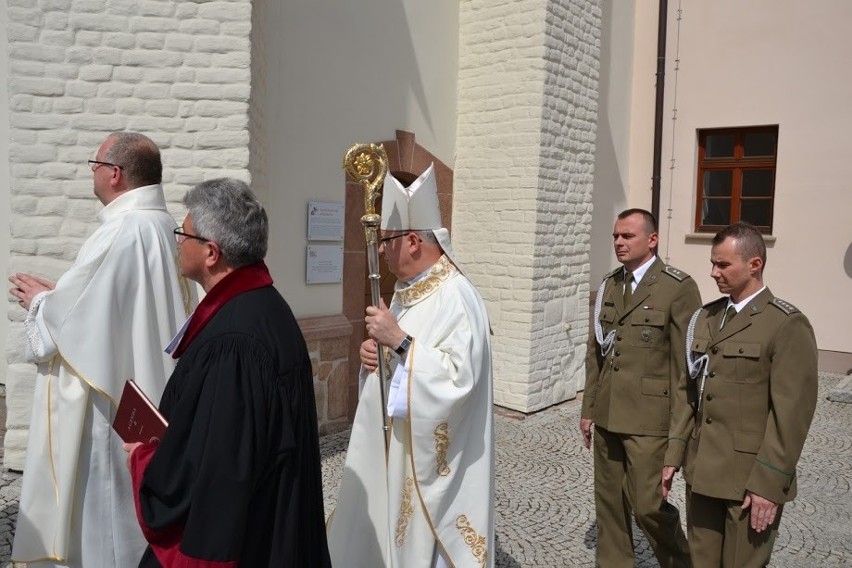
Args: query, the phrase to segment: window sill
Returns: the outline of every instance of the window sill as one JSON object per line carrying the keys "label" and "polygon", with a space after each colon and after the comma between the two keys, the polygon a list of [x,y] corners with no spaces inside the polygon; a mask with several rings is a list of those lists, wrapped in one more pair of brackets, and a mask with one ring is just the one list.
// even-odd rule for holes
{"label": "window sill", "polygon": [[[686,242],[707,241],[711,241],[714,237],[716,233],[689,233],[684,236]],[[764,234],[763,237],[764,241],[767,245],[770,244],[775,244],[777,237],[773,235],[768,235]]]}

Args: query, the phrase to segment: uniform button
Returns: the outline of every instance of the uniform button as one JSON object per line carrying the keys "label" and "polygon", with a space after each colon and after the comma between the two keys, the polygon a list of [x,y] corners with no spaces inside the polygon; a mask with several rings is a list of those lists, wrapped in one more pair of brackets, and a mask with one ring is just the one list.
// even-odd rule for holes
{"label": "uniform button", "polygon": [[615,366],[614,369],[614,371],[617,371],[615,372],[619,371],[619,367],[617,366]]}
{"label": "uniform button", "polygon": [[646,317],[644,320],[646,323],[649,322],[649,318]]}
{"label": "uniform button", "polygon": [[708,401],[712,401],[713,400],[713,396],[712,394],[708,394],[706,397],[707,402]]}
{"label": "uniform button", "polygon": [[663,392],[663,395],[668,395],[668,391],[669,390],[665,389],[661,392]]}
{"label": "uniform button", "polygon": [[709,376],[711,377],[715,377],[716,375],[715,371],[711,371],[713,372],[710,372]]}
{"label": "uniform button", "polygon": [[707,424],[711,424],[712,422],[712,417],[707,417],[705,421]]}
{"label": "uniform button", "polygon": [[743,348],[739,348],[738,352],[741,354],[744,353],[744,349]]}
{"label": "uniform button", "polygon": [[712,353],[715,354],[718,352],[718,347],[713,347],[711,350]]}
{"label": "uniform button", "polygon": [[615,356],[620,356],[620,351],[616,351],[615,354]]}
{"label": "uniform button", "polygon": [[621,337],[620,335],[616,337],[617,341],[621,341],[622,339],[622,335]]}

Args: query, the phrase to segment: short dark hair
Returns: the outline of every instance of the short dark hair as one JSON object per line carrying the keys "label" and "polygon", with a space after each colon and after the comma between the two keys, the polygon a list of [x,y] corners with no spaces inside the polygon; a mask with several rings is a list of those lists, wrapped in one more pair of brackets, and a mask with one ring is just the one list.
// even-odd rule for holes
{"label": "short dark hair", "polygon": [[735,240],[735,248],[739,255],[746,261],[755,257],[759,257],[765,267],[766,261],[766,246],[762,235],[758,229],[749,223],[743,222],[738,222],[727,227],[716,233],[712,241],[712,245],[715,246],[722,244],[726,239],[731,238]]}
{"label": "short dark hair", "polygon": [[199,236],[217,243],[228,266],[232,268],[239,268],[262,260],[266,255],[268,243],[268,217],[263,207],[245,182],[231,178],[219,178],[196,185],[184,197],[183,202],[192,218],[193,227]]}
{"label": "short dark hair", "polygon": [[625,210],[618,214],[617,219],[622,220],[633,215],[641,215],[645,222],[645,227],[648,234],[654,233],[658,232],[658,228],[657,221],[653,214],[646,210],[639,208],[631,208],[626,210]]}
{"label": "short dark hair", "polygon": [[113,142],[105,154],[104,160],[121,166],[122,172],[131,188],[162,183],[162,163],[159,148],[151,139],[141,133],[131,132],[112,132],[107,139]]}

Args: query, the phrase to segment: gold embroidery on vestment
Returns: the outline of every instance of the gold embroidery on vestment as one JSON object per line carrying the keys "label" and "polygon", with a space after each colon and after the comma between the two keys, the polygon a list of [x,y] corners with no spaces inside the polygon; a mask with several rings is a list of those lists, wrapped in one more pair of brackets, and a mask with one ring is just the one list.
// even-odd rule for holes
{"label": "gold embroidery on vestment", "polygon": [[459,530],[462,536],[464,543],[470,547],[473,555],[481,566],[485,566],[487,559],[487,547],[485,537],[479,535],[471,525],[466,515],[462,514],[457,517],[456,522],[456,526]]}
{"label": "gold embroidery on vestment", "polygon": [[411,517],[414,511],[412,504],[412,490],[414,486],[414,482],[412,477],[407,477],[405,480],[402,495],[402,500],[396,526],[395,541],[397,548],[401,548],[405,542],[406,531]]}
{"label": "gold embroidery on vestment", "polygon": [[434,431],[436,455],[436,470],[439,476],[448,476],[451,470],[447,462],[446,456],[449,444],[448,423],[444,422],[436,427]]}
{"label": "gold embroidery on vestment", "polygon": [[444,254],[432,267],[429,272],[425,277],[408,287],[397,291],[403,306],[409,306],[417,302],[426,297],[436,290],[439,286],[451,276],[454,270],[454,266]]}

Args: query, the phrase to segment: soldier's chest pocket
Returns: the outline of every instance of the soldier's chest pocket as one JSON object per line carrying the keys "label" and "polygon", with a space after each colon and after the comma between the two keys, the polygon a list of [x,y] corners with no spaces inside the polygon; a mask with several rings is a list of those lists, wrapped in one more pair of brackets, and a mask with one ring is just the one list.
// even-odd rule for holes
{"label": "soldier's chest pocket", "polygon": [[725,369],[724,379],[728,381],[739,382],[749,382],[759,380],[762,375],[760,371],[761,363],[761,343],[735,342],[728,342],[723,347],[722,352]]}
{"label": "soldier's chest pocket", "polygon": [[665,336],[666,312],[655,310],[636,309],[629,317],[631,343],[636,346],[652,347],[662,345],[665,340]]}

